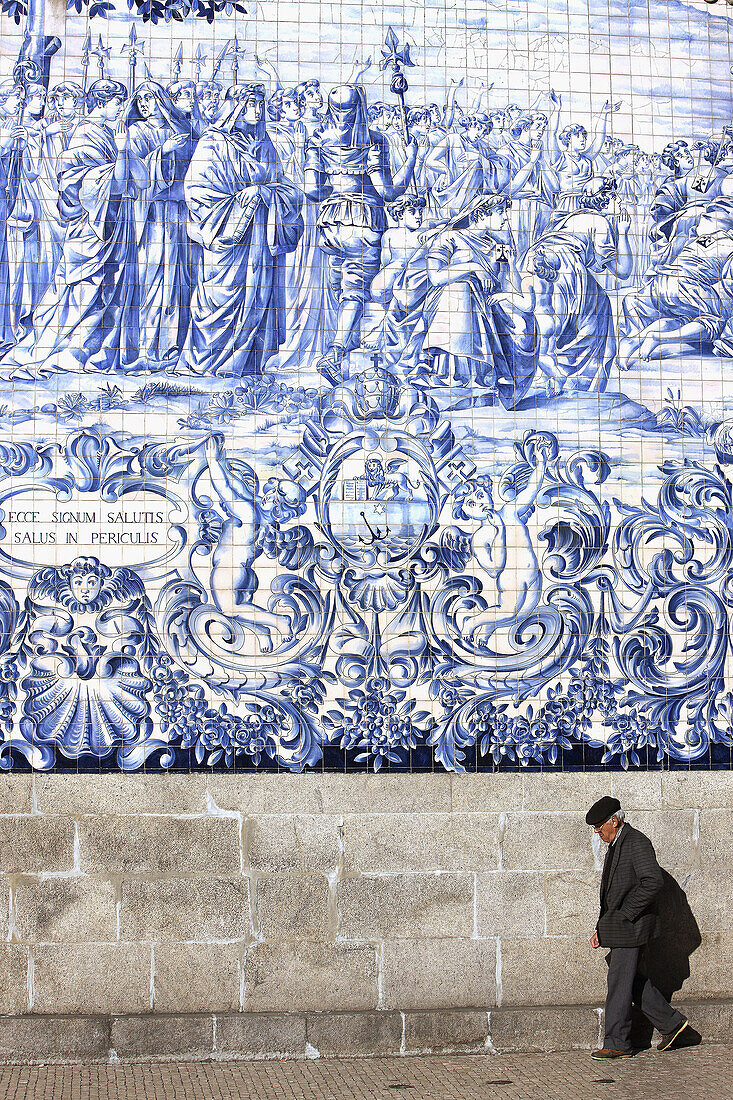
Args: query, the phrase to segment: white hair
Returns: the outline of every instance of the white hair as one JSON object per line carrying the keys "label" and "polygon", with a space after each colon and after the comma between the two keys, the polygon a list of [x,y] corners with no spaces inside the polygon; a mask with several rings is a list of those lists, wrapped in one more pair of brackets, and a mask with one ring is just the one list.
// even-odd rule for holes
{"label": "white hair", "polygon": [[609,816],[603,824],[605,824],[611,821],[616,818],[621,825],[625,819],[625,813],[623,809],[619,809]]}

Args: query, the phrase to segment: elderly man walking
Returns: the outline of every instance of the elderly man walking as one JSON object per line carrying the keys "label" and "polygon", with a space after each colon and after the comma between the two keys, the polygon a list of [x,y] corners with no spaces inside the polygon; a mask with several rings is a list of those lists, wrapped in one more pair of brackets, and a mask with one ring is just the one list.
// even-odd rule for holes
{"label": "elderly man walking", "polygon": [[674,1009],[644,973],[640,963],[644,946],[658,934],[659,924],[654,903],[663,886],[663,876],[650,840],[642,833],[625,822],[620,803],[616,798],[604,797],[597,801],[587,813],[586,820],[608,847],[603,868],[600,895],[600,915],[590,943],[593,948],[609,948],[604,1046],[591,1054],[594,1059],[614,1059],[631,1056],[634,1052],[631,1046],[632,1002],[637,1005],[662,1035],[657,1050],[666,1051],[675,1046],[687,1045],[685,1032],[696,1035],[680,1012]]}

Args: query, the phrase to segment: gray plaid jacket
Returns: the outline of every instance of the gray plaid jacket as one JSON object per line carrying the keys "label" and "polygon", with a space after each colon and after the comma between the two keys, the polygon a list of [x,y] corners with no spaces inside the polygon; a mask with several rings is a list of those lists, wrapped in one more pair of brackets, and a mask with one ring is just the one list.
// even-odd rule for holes
{"label": "gray plaid jacket", "polygon": [[597,931],[601,947],[635,947],[645,945],[659,933],[659,922],[654,903],[664,884],[663,875],[650,840],[642,833],[625,823],[616,842],[607,854],[608,863],[604,868],[601,890],[601,908]]}

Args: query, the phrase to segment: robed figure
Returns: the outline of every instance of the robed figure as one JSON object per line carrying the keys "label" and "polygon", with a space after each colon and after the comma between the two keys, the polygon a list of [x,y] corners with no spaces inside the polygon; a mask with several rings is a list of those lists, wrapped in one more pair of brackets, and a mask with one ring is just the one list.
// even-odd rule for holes
{"label": "robed figure", "polygon": [[183,348],[187,331],[191,297],[200,249],[189,240],[187,229],[187,210],[184,199],[183,182],[197,139],[192,122],[173,102],[162,86],[147,80],[136,90],[126,110],[131,147],[147,170],[147,186],[136,190],[135,219],[138,259],[140,342],[141,358],[151,370],[175,364]]}
{"label": "robed figure", "polygon": [[87,95],[88,114],[84,122],[79,124],[69,146],[58,162],[59,212],[66,229],[62,258],[54,283],[36,312],[33,331],[1,363],[14,377],[43,378],[58,372],[123,371],[136,365],[139,357],[138,285],[134,203],[139,189],[148,186],[147,171],[132,149],[127,124],[117,121],[127,93],[123,85],[107,79],[94,82]]}
{"label": "robed figure", "polygon": [[264,128],[264,87],[256,84],[231,87],[222,114],[200,139],[185,180],[184,191],[189,213],[188,232],[203,250],[199,279],[191,306],[191,327],[179,368],[196,374],[232,377],[259,373],[269,358],[277,351],[285,336],[284,264],[286,254],[294,250],[303,231],[301,191],[284,179],[278,155]]}

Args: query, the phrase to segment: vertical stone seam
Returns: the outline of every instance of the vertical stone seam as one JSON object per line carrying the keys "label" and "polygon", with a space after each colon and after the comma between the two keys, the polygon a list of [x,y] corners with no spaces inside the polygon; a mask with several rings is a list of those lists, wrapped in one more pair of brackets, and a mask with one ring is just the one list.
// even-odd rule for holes
{"label": "vertical stone seam", "polygon": [[497,857],[498,864],[497,869],[503,871],[503,849],[508,820],[507,813],[502,811],[499,816],[498,833],[497,842],[498,846]]}
{"label": "vertical stone seam", "polygon": [[149,989],[150,997],[150,1008],[151,1012],[155,1010],[155,943],[151,943],[150,975],[150,985]]}
{"label": "vertical stone seam", "polygon": [[598,1020],[598,1024],[597,1045],[601,1048],[604,1044],[604,1009],[599,1007],[595,1009]]}
{"label": "vertical stone seam", "polygon": [[377,994],[377,1010],[384,1010],[384,945],[383,941],[376,944]]}
{"label": "vertical stone seam", "polygon": [[502,960],[501,937],[497,937],[496,946],[496,971],[495,975],[496,987],[496,1006],[501,1007],[503,999],[502,970]]}
{"label": "vertical stone seam", "polygon": [[400,1055],[405,1055],[406,1051],[406,1015],[404,1011],[400,1012],[402,1027],[400,1049],[399,1051]]}
{"label": "vertical stone seam", "polygon": [[479,939],[478,924],[478,876],[477,872],[474,872],[473,877],[473,922],[472,939],[476,940]]}
{"label": "vertical stone seam", "polygon": [[33,1012],[35,1007],[34,962],[33,950],[29,947],[28,951],[27,990],[28,1011]]}
{"label": "vertical stone seam", "polygon": [[8,927],[7,942],[12,942],[16,934],[17,921],[16,898],[16,887],[15,880],[11,878],[9,882],[8,911]]}

